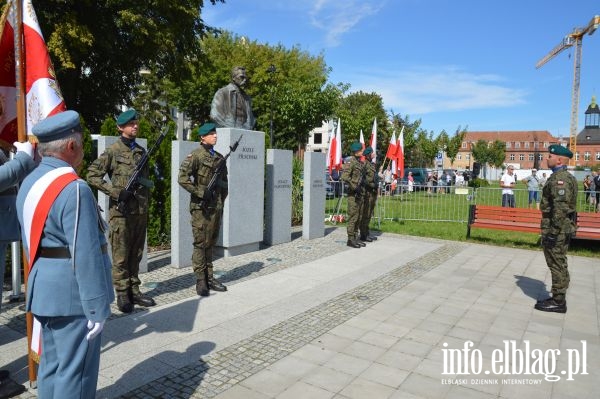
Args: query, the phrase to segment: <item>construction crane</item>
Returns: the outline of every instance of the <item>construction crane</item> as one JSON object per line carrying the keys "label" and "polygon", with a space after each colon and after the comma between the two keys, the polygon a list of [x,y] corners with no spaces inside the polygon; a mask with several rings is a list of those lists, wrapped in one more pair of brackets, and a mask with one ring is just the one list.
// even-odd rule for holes
{"label": "construction crane", "polygon": [[[596,15],[591,20],[587,26],[582,28],[575,28],[572,33],[566,35],[563,39],[560,44],[553,48],[548,54],[538,61],[536,65],[537,70],[558,54],[567,48],[575,46],[574,67],[574,72],[572,92],[572,102],[570,128],[569,148],[576,155],[576,141],[578,122],[579,92],[582,45],[583,36],[586,34],[592,35],[596,29],[600,26],[600,16]],[[575,156],[570,162],[574,162]]]}

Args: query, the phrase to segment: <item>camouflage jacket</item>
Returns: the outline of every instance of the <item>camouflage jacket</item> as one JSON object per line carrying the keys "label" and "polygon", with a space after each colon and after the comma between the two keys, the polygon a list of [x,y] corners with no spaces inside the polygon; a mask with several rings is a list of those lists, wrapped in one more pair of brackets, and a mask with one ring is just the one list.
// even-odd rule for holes
{"label": "camouflage jacket", "polygon": [[577,180],[566,168],[562,168],[552,174],[548,179],[542,190],[542,197],[540,207],[542,214],[541,231],[543,235],[557,235],[561,233],[570,234],[576,232],[576,221],[573,220],[576,212],[577,188]]}
{"label": "camouflage jacket", "polygon": [[[111,216],[121,214],[117,209],[119,193],[124,189],[134,171],[137,164],[143,156],[146,151],[139,144],[135,143],[132,149],[120,139],[106,149],[88,168],[87,182],[92,186],[110,197],[109,203]],[[153,186],[152,181],[148,179],[149,173],[148,164],[142,172],[139,186],[135,192],[135,201],[132,201],[128,210],[130,214],[144,214],[148,212],[150,191],[148,190]],[[107,175],[109,180],[104,179]]]}
{"label": "camouflage jacket", "polygon": [[364,162],[365,174],[365,183],[367,190],[372,193],[377,191],[379,181],[379,177],[375,166],[369,159]]}
{"label": "camouflage jacket", "polygon": [[342,180],[347,186],[349,196],[350,195],[355,195],[356,192],[361,181],[363,182],[363,186],[362,189],[364,189],[364,183],[367,180],[362,178],[363,174],[365,173],[364,164],[360,161],[358,157],[353,156],[348,163],[345,164],[342,175]]}
{"label": "camouflage jacket", "polygon": [[[180,166],[178,178],[178,182],[182,188],[191,193],[190,206],[190,210],[200,209],[203,201],[204,192],[212,177],[218,165],[224,158],[221,154],[215,151],[211,154],[208,146],[202,145],[187,156]],[[225,167],[220,175],[218,179],[215,198],[207,207],[214,208],[222,208],[223,203],[228,193],[228,187],[227,168]]]}

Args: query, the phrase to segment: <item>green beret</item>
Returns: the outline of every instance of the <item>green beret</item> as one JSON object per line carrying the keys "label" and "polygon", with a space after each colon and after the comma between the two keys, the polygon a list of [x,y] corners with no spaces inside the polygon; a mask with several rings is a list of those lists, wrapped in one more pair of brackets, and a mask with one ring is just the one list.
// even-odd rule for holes
{"label": "green beret", "polygon": [[549,146],[548,151],[552,154],[554,154],[560,156],[571,158],[573,157],[573,153],[566,147],[556,144],[554,144]]}
{"label": "green beret", "polygon": [[366,155],[364,156],[371,154],[373,151],[374,150],[370,147],[366,147],[364,151],[363,150],[363,155]]}
{"label": "green beret", "polygon": [[216,131],[216,125],[213,123],[204,123],[198,130],[199,137],[200,136],[204,136],[213,131]]}
{"label": "green beret", "polygon": [[133,120],[137,120],[138,118],[138,114],[136,110],[132,108],[126,111],[122,112],[117,118],[116,122],[118,126],[122,126],[128,123]]}
{"label": "green beret", "polygon": [[361,150],[362,148],[362,144],[359,142],[354,142],[350,145],[350,149],[352,152],[356,152]]}
{"label": "green beret", "polygon": [[66,137],[74,133],[82,132],[79,115],[76,111],[68,110],[46,118],[41,121],[32,127],[32,132],[37,138],[40,143],[44,143],[58,140]]}

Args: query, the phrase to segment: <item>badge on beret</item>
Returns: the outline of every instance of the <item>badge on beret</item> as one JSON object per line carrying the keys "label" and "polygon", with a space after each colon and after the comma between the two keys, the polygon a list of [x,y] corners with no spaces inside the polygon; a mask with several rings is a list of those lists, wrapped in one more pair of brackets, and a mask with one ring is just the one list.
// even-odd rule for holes
{"label": "badge on beret", "polygon": [[565,191],[564,189],[560,189],[558,192],[558,194],[562,196],[563,195],[565,195]]}

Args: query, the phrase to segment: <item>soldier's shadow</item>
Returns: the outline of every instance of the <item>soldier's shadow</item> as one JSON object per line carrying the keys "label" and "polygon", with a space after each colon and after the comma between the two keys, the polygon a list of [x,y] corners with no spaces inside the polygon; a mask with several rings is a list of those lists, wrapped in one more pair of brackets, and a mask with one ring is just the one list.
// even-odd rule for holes
{"label": "soldier's shadow", "polygon": [[514,275],[516,281],[516,285],[522,290],[524,294],[536,300],[544,298],[549,296],[545,283],[542,281],[528,277],[520,275]]}
{"label": "soldier's shadow", "polygon": [[[176,388],[179,392],[177,397],[192,397],[209,369],[209,365],[201,358],[214,350],[215,342],[202,341],[191,345],[183,352],[179,352],[172,350],[167,350],[151,357],[137,364],[126,372],[111,386],[100,389],[97,393],[97,398],[111,398],[117,396],[123,398],[135,398],[139,397],[150,398],[161,398],[170,397],[173,389],[173,381],[178,379],[179,374],[185,374],[185,380]],[[149,383],[153,383],[151,388],[143,387]],[[166,374],[163,370],[170,370]]]}

